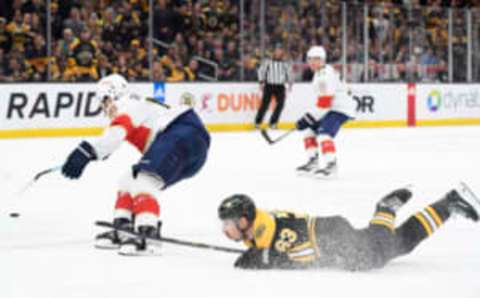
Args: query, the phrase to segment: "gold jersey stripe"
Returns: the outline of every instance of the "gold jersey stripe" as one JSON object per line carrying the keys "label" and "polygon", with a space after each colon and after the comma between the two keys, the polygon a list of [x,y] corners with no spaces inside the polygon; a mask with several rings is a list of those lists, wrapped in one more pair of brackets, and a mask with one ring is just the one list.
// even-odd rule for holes
{"label": "gold jersey stripe", "polygon": [[393,214],[385,212],[376,212],[374,216],[380,216],[388,218],[392,220],[392,221],[395,220],[395,216]]}
{"label": "gold jersey stripe", "polygon": [[433,207],[429,206],[424,209],[428,212],[428,213],[434,220],[437,225],[438,226],[442,225],[443,222],[441,218]]}
{"label": "gold jersey stripe", "polygon": [[315,254],[311,254],[309,255],[294,257],[290,257],[292,260],[300,262],[308,263],[314,261],[316,258]]}
{"label": "gold jersey stripe", "polygon": [[309,219],[308,224],[308,236],[316,253],[317,257],[318,257],[321,255],[317,241],[316,236],[315,229],[316,223],[316,219],[317,218],[313,217]]}
{"label": "gold jersey stripe", "polygon": [[432,234],[432,228],[428,222],[421,213],[416,213],[415,216],[419,221],[422,225],[429,236]]}
{"label": "gold jersey stripe", "polygon": [[313,249],[313,246],[311,242],[309,241],[307,241],[299,245],[293,247],[288,251],[293,253],[295,252],[299,252],[306,249]]}
{"label": "gold jersey stripe", "polygon": [[370,221],[370,224],[381,225],[386,227],[393,232],[394,230],[394,225],[391,223],[383,220],[375,219]]}

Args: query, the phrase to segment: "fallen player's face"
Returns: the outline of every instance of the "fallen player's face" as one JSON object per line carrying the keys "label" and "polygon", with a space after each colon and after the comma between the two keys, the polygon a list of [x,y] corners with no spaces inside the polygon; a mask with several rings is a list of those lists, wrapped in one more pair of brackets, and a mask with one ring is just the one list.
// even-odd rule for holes
{"label": "fallen player's face", "polygon": [[323,65],[323,61],[319,58],[309,58],[308,60],[308,64],[311,70],[315,72],[319,70]]}
{"label": "fallen player's face", "polygon": [[242,240],[242,234],[237,225],[235,221],[236,220],[224,220],[223,223],[223,231],[226,236],[230,239],[235,241],[239,241]]}

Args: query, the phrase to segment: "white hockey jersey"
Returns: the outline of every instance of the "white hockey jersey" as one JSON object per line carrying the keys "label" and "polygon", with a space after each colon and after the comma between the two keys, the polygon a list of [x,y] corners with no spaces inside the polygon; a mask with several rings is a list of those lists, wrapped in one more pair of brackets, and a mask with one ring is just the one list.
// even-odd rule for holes
{"label": "white hockey jersey", "polygon": [[316,95],[316,105],[318,113],[314,113],[322,118],[326,111],[331,110],[343,113],[353,118],[355,115],[355,103],[349,90],[345,82],[341,81],[339,73],[330,65],[325,65],[324,67],[315,73],[312,81],[315,97]]}
{"label": "white hockey jersey", "polygon": [[135,96],[129,95],[115,102],[118,108],[118,114],[104,131],[103,135],[92,144],[96,151],[98,159],[102,159],[108,156],[118,148],[124,140],[130,143],[142,153],[146,152],[157,134],[162,131],[172,122],[182,114],[191,109],[191,108],[185,105],[181,105],[173,107],[167,107],[149,98],[139,99]]}

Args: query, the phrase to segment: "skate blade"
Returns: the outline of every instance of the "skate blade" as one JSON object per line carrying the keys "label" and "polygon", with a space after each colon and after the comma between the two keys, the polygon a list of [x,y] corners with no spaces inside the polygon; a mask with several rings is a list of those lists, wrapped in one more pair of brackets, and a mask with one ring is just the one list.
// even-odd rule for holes
{"label": "skate blade", "polygon": [[338,179],[338,176],[335,174],[326,175],[322,174],[315,174],[311,177],[317,180],[334,180]]}
{"label": "skate blade", "polygon": [[326,173],[322,172],[312,173],[312,177],[319,180],[334,180],[338,178],[338,171],[336,170],[333,171],[329,173]]}
{"label": "skate blade", "polygon": [[313,176],[313,172],[312,171],[310,172],[303,172],[305,171],[301,172],[297,171],[296,173],[298,177],[311,177]]}
{"label": "skate blade", "polygon": [[480,215],[480,199],[471,189],[465,182],[460,182],[458,188],[457,186],[456,190],[473,208],[477,214],[478,215]]}
{"label": "skate blade", "polygon": [[120,248],[120,245],[112,245],[110,246],[106,245],[102,245],[96,244],[93,246],[97,249],[104,250],[116,250]]}
{"label": "skate blade", "polygon": [[118,252],[119,255],[126,256],[160,256],[162,255],[160,251],[161,250],[152,249],[140,250],[140,251],[133,249],[135,250],[124,250],[120,249]]}
{"label": "skate blade", "polygon": [[161,245],[154,244],[150,243],[149,244],[147,240],[147,245],[146,249],[140,250],[137,249],[135,245],[124,245],[120,246],[118,253],[119,255],[128,256],[157,256],[161,255]]}

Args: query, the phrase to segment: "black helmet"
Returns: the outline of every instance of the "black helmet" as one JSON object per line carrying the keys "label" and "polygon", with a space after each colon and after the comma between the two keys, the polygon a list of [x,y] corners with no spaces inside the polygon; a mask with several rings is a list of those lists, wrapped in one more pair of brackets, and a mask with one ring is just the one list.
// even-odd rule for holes
{"label": "black helmet", "polygon": [[218,209],[218,214],[219,218],[223,220],[228,219],[237,219],[243,216],[245,216],[250,223],[254,220],[256,213],[256,208],[254,203],[252,199],[246,195],[240,194],[235,194],[223,200]]}

